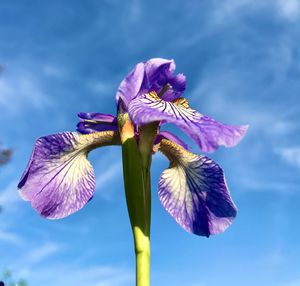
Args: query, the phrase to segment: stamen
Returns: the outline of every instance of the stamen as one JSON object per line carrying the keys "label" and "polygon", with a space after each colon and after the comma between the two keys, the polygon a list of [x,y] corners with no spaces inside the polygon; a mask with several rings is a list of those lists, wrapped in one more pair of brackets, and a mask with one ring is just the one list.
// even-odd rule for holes
{"label": "stamen", "polygon": [[162,97],[163,94],[168,90],[172,88],[172,87],[168,82],[162,89],[159,93],[158,96],[161,97]]}

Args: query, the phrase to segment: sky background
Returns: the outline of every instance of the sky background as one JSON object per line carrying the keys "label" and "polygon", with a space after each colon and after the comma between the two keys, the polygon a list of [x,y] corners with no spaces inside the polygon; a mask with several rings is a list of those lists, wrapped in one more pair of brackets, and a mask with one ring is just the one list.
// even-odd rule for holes
{"label": "sky background", "polygon": [[[222,148],[210,156],[223,167],[234,200],[239,210],[235,223],[223,234],[209,238],[194,236],[183,231],[161,206],[157,196],[157,182],[160,174],[169,164],[161,155],[155,155],[152,167],[152,285],[223,286],[255,286],[300,286],[300,175],[300,1],[294,0],[152,1],[127,0],[85,1],[34,1],[0,0],[0,63],[4,68],[0,78],[0,140],[3,146],[14,148],[14,156],[10,163],[0,168],[0,205],[4,206],[0,218],[0,269],[11,269],[16,277],[27,279],[29,286],[72,285],[105,286],[134,286],[134,260],[132,240],[123,189],[120,147],[99,148],[90,155],[97,179],[97,189],[93,200],[79,212],[65,219],[53,221],[41,218],[28,204],[19,198],[16,186],[29,158],[34,142],[38,137],[59,132],[75,130],[77,111],[115,113],[115,93],[120,82],[136,63],[153,57],[174,58],[178,71],[187,75],[187,89],[185,95],[194,109],[228,124],[251,124],[247,136],[236,148],[228,149]],[[194,143],[181,132],[174,128],[177,135],[189,142],[195,152],[199,152]]]}

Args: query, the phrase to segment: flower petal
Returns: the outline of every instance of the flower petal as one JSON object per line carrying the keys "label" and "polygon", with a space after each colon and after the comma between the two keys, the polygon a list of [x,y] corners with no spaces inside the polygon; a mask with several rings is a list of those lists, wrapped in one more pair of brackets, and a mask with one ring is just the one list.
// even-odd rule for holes
{"label": "flower petal", "polygon": [[119,112],[127,112],[131,100],[140,95],[155,90],[158,94],[168,84],[171,88],[163,93],[162,98],[169,101],[180,97],[185,88],[185,76],[182,74],[174,75],[173,73],[175,69],[175,64],[174,60],[158,58],[154,58],[144,62],[138,63],[135,67],[121,83],[116,94],[116,99]]}
{"label": "flower petal", "polygon": [[112,115],[108,114],[92,112],[88,113],[80,112],[78,114],[79,119],[83,121],[88,120],[92,120],[98,123],[116,123],[117,121],[116,117]]}
{"label": "flower petal", "polygon": [[166,84],[170,85],[171,89],[167,90],[162,96],[163,99],[169,101],[173,100],[181,96],[182,92],[185,90],[186,84],[185,76],[183,74],[173,75],[176,67],[174,60],[171,60],[159,58],[153,58],[145,63],[145,78],[143,84],[143,88],[140,94],[149,92],[153,90],[158,93],[164,88]]}
{"label": "flower petal", "polygon": [[87,134],[104,131],[117,131],[118,129],[119,128],[115,125],[102,123],[100,124],[89,122],[79,122],[76,129],[79,133],[83,134]]}
{"label": "flower petal", "polygon": [[188,134],[198,144],[202,151],[207,152],[213,152],[220,146],[232,147],[239,143],[245,134],[248,128],[246,125],[240,126],[225,125],[207,116],[202,115],[196,111],[190,108],[186,99],[180,98],[172,102],[165,101],[157,96],[156,92],[151,92],[137,97],[129,104],[129,114],[133,122],[138,125],[144,125],[156,121],[163,121],[175,124]]}
{"label": "flower petal", "polygon": [[166,139],[172,141],[182,147],[188,150],[190,150],[189,146],[185,143],[182,140],[172,133],[167,131],[160,131],[158,135],[156,137],[154,144],[155,145],[160,143],[162,139]]}
{"label": "flower petal", "polygon": [[80,119],[80,121],[77,125],[77,131],[83,134],[87,134],[102,131],[116,131],[118,130],[117,119],[115,116],[108,114],[90,112],[92,113],[85,113],[81,112],[77,114]]}
{"label": "flower petal", "polygon": [[130,101],[137,96],[141,89],[142,84],[144,77],[144,63],[138,63],[135,67],[129,74],[120,84],[120,85],[116,94],[116,99],[118,108],[119,110],[120,104],[121,105],[123,109],[127,110]]}
{"label": "flower petal", "polygon": [[226,183],[223,172],[219,165],[207,157],[191,153],[169,140],[163,139],[160,144],[159,149],[162,153],[166,155],[170,161],[170,165],[168,169],[164,170],[159,180],[159,197],[162,204],[179,225],[187,231],[198,235],[207,236],[223,232],[232,222],[236,214],[237,210],[231,198]]}
{"label": "flower petal", "polygon": [[87,155],[89,151],[95,148],[103,146],[120,144],[119,133],[111,131],[107,131],[83,135],[73,132],[68,132],[51,135],[39,138],[36,142],[32,155],[25,171],[18,185],[19,191],[22,198],[31,202],[33,208],[43,216],[52,219],[56,219],[65,217],[79,210],[92,198],[95,187],[94,171],[91,165],[87,159]]}
{"label": "flower petal", "polygon": [[[174,60],[165,59],[161,58],[152,58],[145,63],[145,70],[147,81],[147,85],[149,86],[153,83],[159,81],[164,81],[166,78],[166,73],[170,73],[174,72],[176,66],[175,65]],[[165,82],[157,82],[162,84],[160,85],[163,86],[167,83]]]}

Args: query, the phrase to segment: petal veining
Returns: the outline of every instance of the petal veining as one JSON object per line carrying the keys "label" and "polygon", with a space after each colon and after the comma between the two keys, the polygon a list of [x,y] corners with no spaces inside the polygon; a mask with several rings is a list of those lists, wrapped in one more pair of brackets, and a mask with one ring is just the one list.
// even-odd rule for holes
{"label": "petal veining", "polygon": [[179,225],[189,232],[204,236],[221,233],[231,224],[236,214],[237,210],[230,196],[222,170],[217,163],[205,156],[193,154],[169,140],[163,139],[160,144],[159,149],[170,160],[170,164],[169,168],[163,171],[159,180],[159,197],[162,204]]}
{"label": "petal veining", "polygon": [[163,99],[170,101],[180,97],[183,91],[185,90],[186,82],[185,76],[181,74],[174,75],[175,65],[174,60],[159,58],[153,58],[145,62],[138,63],[135,67],[125,78],[121,83],[116,94],[116,98],[118,109],[122,112],[127,112],[130,101],[142,94],[149,92],[153,90],[158,93],[163,90],[167,84],[171,87],[162,96]]}
{"label": "petal veining", "polygon": [[195,110],[189,107],[187,100],[183,98],[179,98],[171,102],[159,98],[155,92],[151,92],[142,95],[132,100],[129,106],[129,114],[134,123],[138,125],[144,125],[154,121],[161,121],[173,123],[184,131],[198,144],[202,151],[207,152],[213,152],[220,146],[232,147],[239,143],[247,131],[248,126],[237,126],[227,125],[217,121],[207,116],[201,114]]}
{"label": "petal veining", "polygon": [[79,210],[92,198],[95,188],[94,171],[87,157],[89,151],[95,148],[103,146],[120,144],[119,133],[111,131],[106,131],[84,135],[74,132],[68,132],[60,133],[39,138],[36,142],[30,160],[24,173],[18,185],[19,191],[22,198],[31,202],[33,208],[43,216],[52,219],[56,219],[65,217]]}

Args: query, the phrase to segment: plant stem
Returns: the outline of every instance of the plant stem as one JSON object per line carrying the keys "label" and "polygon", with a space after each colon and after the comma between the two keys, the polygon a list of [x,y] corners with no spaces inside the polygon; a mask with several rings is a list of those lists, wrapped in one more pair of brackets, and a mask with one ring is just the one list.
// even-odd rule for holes
{"label": "plant stem", "polygon": [[133,232],[134,232],[135,245],[136,265],[136,285],[139,286],[149,286],[150,284],[150,240],[149,236],[145,235],[139,228],[134,228]]}
{"label": "plant stem", "polygon": [[143,171],[140,153],[134,135],[134,128],[127,114],[119,114],[118,118],[120,134],[122,145],[123,168],[124,182],[127,206],[133,233],[136,259],[136,286],[150,286],[150,203],[149,194],[145,193],[148,191],[145,187],[147,180]]}

